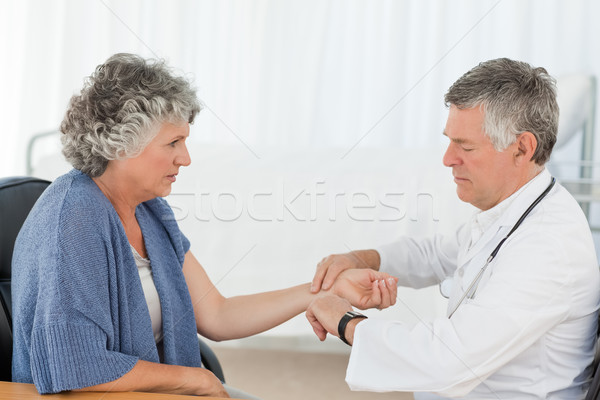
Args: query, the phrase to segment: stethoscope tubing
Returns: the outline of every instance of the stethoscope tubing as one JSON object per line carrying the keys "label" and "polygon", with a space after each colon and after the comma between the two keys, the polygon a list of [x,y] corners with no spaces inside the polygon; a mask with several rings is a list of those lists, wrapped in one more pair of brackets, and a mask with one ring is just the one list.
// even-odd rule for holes
{"label": "stethoscope tubing", "polygon": [[503,244],[522,223],[530,213],[543,199],[548,194],[555,184],[556,180],[554,177],[551,177],[551,181],[547,188],[537,197],[525,211],[509,232],[498,244],[493,250],[483,266],[479,271],[467,289],[462,295],[460,299],[448,315],[449,320],[467,297],[473,298],[477,288],[477,286],[484,272],[496,256]]}

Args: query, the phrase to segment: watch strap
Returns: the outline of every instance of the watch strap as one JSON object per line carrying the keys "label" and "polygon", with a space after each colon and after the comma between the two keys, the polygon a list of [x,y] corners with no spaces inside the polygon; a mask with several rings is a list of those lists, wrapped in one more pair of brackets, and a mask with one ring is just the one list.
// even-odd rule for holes
{"label": "watch strap", "polygon": [[348,323],[352,320],[358,318],[367,318],[367,316],[355,311],[347,311],[342,317],[339,322],[338,327],[338,334],[341,340],[346,344],[350,345],[346,339],[345,334],[346,328]]}

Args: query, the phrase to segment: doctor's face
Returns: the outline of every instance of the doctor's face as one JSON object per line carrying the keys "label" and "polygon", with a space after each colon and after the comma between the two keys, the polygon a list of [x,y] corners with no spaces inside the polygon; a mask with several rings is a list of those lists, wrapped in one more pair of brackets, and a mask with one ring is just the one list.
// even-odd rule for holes
{"label": "doctor's face", "polygon": [[444,133],[450,139],[450,143],[443,158],[444,165],[451,168],[457,188],[458,197],[463,201],[467,202],[482,210],[490,209],[511,195],[515,189],[515,179],[516,175],[514,160],[514,144],[501,152],[496,151],[490,139],[483,132],[484,112],[478,107],[467,109],[459,109],[455,106],[451,105]]}

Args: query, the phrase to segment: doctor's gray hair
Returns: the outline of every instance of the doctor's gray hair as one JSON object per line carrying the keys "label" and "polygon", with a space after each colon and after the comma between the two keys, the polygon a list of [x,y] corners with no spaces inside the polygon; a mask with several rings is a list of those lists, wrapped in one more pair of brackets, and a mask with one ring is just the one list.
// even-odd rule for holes
{"label": "doctor's gray hair", "polygon": [[175,76],[163,60],[147,60],[134,54],[120,53],[112,56],[103,64],[99,65],[91,76],[87,78],[80,93],[72,97],[60,128],[62,133],[63,155],[75,168],[92,177],[96,177],[103,174],[110,160],[130,158],[139,155],[158,132],[162,123],[192,123],[201,106],[191,85],[186,78]]}
{"label": "doctor's gray hair", "polygon": [[520,134],[527,131],[532,133],[537,140],[537,147],[531,160],[542,166],[549,158],[557,137],[559,109],[556,97],[556,80],[543,68],[535,68],[526,63],[503,58],[483,62],[466,73],[451,86],[445,96],[445,106],[453,105],[460,109],[482,107],[484,114],[484,131],[491,141],[497,151],[502,151],[515,142]]}

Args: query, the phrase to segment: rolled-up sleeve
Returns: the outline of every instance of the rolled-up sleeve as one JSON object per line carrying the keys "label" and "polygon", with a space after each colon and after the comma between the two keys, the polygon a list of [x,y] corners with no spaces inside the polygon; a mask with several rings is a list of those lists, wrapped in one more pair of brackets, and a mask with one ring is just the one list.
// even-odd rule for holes
{"label": "rolled-up sleeve", "polygon": [[461,227],[455,234],[450,236],[436,235],[431,238],[418,239],[407,237],[403,237],[396,241],[375,248],[381,258],[380,271],[385,272],[397,277],[399,285],[414,288],[421,288],[437,284],[452,274],[456,268],[459,245],[459,238],[463,233],[465,227]]}
{"label": "rolled-up sleeve", "polygon": [[31,350],[31,358],[32,376],[37,388],[40,393],[56,393],[62,391],[91,386],[115,380],[130,371],[136,364],[139,358],[118,352],[107,350],[107,337],[98,327],[91,325],[78,325],[70,323],[51,324],[37,327],[32,333]]}

